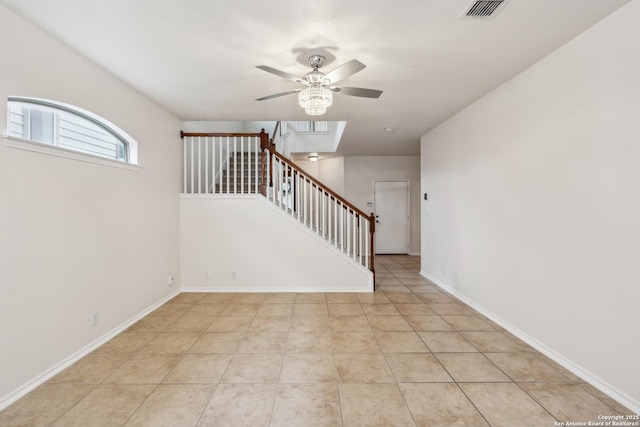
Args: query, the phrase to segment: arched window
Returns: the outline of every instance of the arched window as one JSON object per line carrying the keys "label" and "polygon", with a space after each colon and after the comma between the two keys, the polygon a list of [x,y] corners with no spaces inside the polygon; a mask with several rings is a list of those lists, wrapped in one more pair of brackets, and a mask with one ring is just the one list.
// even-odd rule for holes
{"label": "arched window", "polygon": [[90,155],[133,164],[137,164],[136,142],[113,124],[94,114],[76,107],[58,102],[33,98],[19,97],[8,97],[8,136],[18,138]]}

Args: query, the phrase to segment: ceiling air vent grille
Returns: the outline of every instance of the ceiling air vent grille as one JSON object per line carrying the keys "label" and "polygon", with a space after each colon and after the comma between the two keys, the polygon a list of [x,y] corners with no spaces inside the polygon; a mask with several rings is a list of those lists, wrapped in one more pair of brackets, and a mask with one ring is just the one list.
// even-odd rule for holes
{"label": "ceiling air vent grille", "polygon": [[485,19],[494,17],[504,6],[508,0],[474,0],[465,10],[461,18],[472,19]]}

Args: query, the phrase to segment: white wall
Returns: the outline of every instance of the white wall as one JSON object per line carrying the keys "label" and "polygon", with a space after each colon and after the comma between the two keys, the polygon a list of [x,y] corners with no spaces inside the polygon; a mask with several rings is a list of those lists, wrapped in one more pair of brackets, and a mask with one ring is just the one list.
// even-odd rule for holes
{"label": "white wall", "polygon": [[317,162],[319,167],[317,180],[318,178],[319,180],[341,196],[345,196],[345,164],[344,157],[337,157],[333,158],[328,158]]}
{"label": "white wall", "polygon": [[240,121],[183,121],[181,125],[184,132],[189,133],[239,133],[244,132],[244,122]]}
{"label": "white wall", "polygon": [[301,168],[309,175],[314,178],[320,180],[320,168],[324,161],[325,160],[319,160],[314,162],[307,160],[294,160],[295,164]]}
{"label": "white wall", "polygon": [[[5,41],[0,48],[0,133],[6,133],[6,100],[8,96],[26,96],[50,99],[74,105],[98,114],[121,128],[138,141],[140,171],[131,171],[11,148],[0,142],[0,331],[0,408],[27,388],[31,382],[77,352],[179,288],[179,282],[172,287],[167,286],[167,275],[179,276],[179,215],[177,195],[180,191],[180,120],[123,83],[15,15],[0,5],[0,38]],[[91,327],[93,312],[100,312],[100,325]]]}
{"label": "white wall", "polygon": [[261,196],[212,197],[182,196],[180,200],[181,248],[181,270],[183,286],[194,291],[254,292],[271,291],[300,292],[310,291],[325,292],[362,292],[371,291],[373,286],[372,274],[366,268],[355,266],[321,239],[291,220]]}
{"label": "white wall", "polygon": [[421,143],[422,190],[430,195],[422,204],[422,272],[502,322],[636,411],[640,410],[640,346],[638,302],[640,298],[640,120],[640,55],[640,1],[636,0],[424,136]]}
{"label": "white wall", "polygon": [[344,158],[344,179],[345,197],[365,212],[372,212],[372,208],[367,203],[374,203],[374,181],[395,180],[408,180],[410,184],[410,254],[419,255],[421,248],[420,239],[420,158],[416,156],[349,156]]}
{"label": "white wall", "polygon": [[344,197],[345,193],[345,184],[344,157],[331,157],[312,162],[308,160],[295,160],[295,164],[302,168],[305,172],[325,185],[338,194]]}

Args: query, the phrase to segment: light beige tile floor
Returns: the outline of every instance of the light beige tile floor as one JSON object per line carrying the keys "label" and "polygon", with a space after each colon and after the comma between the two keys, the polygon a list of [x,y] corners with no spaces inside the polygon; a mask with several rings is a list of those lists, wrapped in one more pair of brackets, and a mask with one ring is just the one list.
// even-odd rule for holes
{"label": "light beige tile floor", "polygon": [[419,275],[419,257],[379,256],[377,260],[377,292],[364,294],[282,293],[219,294],[183,293],[0,413],[0,426],[303,426],[553,426],[555,421],[597,421],[597,414],[631,414],[627,409],[539,353]]}

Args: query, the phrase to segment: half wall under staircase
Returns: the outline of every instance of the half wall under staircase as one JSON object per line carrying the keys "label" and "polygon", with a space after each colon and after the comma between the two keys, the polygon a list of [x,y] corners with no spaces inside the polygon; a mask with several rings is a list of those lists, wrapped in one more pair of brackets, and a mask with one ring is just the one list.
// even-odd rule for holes
{"label": "half wall under staircase", "polygon": [[197,134],[183,133],[183,193],[181,197],[181,251],[184,257],[181,261],[183,288],[187,290],[250,291],[311,291],[352,292],[373,290],[374,280],[373,234],[375,229],[373,217],[360,210],[276,151],[275,144],[264,131],[260,133]]}

